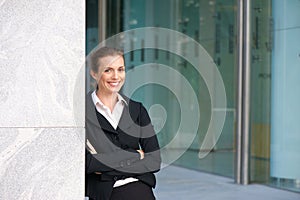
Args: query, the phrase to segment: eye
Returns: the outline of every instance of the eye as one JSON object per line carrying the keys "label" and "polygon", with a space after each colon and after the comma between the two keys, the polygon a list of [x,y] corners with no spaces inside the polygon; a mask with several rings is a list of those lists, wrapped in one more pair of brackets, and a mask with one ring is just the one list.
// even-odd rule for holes
{"label": "eye", "polygon": [[121,67],[117,70],[120,72],[121,72],[125,71],[125,68],[123,67]]}
{"label": "eye", "polygon": [[112,69],[111,68],[107,68],[103,71],[106,73],[108,73],[112,71]]}

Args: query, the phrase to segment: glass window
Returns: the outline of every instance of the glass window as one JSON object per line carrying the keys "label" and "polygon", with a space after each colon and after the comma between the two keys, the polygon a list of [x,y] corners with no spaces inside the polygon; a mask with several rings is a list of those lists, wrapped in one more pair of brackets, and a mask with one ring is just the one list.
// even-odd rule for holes
{"label": "glass window", "polygon": [[300,191],[300,159],[299,155],[300,149],[299,143],[300,141],[299,114],[300,108],[299,103],[300,95],[298,86],[300,83],[298,76],[300,72],[299,64],[300,40],[298,40],[300,33],[300,15],[298,11],[300,8],[300,2],[295,0],[288,1],[276,0],[272,0],[261,1],[257,0],[252,2],[252,61],[251,65],[252,77],[252,96],[251,113],[252,117],[251,136],[251,181],[265,183],[278,187],[296,191]]}

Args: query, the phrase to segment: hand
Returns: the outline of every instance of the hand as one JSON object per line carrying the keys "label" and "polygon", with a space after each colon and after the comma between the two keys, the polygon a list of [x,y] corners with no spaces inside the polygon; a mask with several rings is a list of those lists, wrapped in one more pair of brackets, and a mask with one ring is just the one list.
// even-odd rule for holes
{"label": "hand", "polygon": [[136,151],[139,152],[140,156],[140,160],[144,159],[144,151],[140,149]]}

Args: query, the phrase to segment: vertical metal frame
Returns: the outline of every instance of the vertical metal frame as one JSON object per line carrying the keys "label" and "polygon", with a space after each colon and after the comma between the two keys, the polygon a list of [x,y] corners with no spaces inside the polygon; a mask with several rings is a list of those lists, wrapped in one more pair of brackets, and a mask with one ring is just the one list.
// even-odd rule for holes
{"label": "vertical metal frame", "polygon": [[236,183],[245,185],[249,183],[249,164],[250,152],[249,148],[250,144],[250,89],[251,69],[250,71],[251,63],[251,34],[250,30],[251,26],[251,0],[238,0],[238,54],[238,63],[237,98],[237,108],[236,139],[236,156],[235,179]]}
{"label": "vertical metal frame", "polygon": [[98,3],[98,11],[99,9],[98,18],[98,22],[99,38],[99,43],[105,40],[106,38],[106,24],[107,18],[106,20],[107,12],[107,0],[99,0]]}
{"label": "vertical metal frame", "polygon": [[240,184],[241,180],[241,152],[242,146],[241,142],[242,126],[242,83],[243,79],[242,78],[243,54],[243,18],[244,20],[243,11],[243,0],[238,0],[237,3],[238,12],[237,15],[237,26],[238,30],[237,47],[238,52],[237,61],[237,67],[238,65],[237,74],[237,90],[236,92],[237,96],[236,103],[237,101],[236,110],[236,125],[235,129],[236,135],[236,145],[235,166],[235,182],[239,184]]}

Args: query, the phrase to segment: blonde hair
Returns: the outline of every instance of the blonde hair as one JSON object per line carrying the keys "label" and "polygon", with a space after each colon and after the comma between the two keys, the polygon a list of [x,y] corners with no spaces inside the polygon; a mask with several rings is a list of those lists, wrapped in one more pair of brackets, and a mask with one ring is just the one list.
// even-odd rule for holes
{"label": "blonde hair", "polygon": [[124,54],[122,50],[110,47],[102,47],[98,49],[91,53],[90,60],[90,66],[91,70],[92,70],[97,73],[101,64],[100,62],[101,58],[103,58],[109,56],[122,56],[124,60]]}

